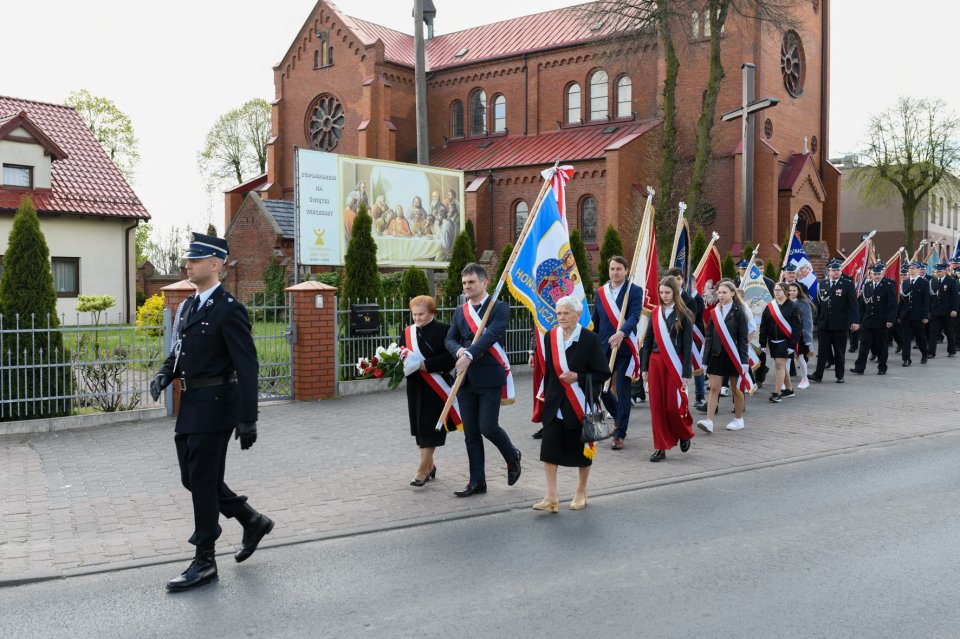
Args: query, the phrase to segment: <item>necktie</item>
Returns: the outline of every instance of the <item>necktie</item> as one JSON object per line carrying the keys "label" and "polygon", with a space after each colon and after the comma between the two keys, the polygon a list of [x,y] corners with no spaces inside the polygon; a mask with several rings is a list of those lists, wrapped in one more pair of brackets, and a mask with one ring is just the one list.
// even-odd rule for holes
{"label": "necktie", "polygon": [[191,310],[191,314],[195,314],[199,309],[200,305],[200,297],[198,294],[194,299],[193,304]]}
{"label": "necktie", "polygon": [[478,313],[479,313],[482,306],[482,304],[475,304],[477,305],[473,305],[474,310]]}

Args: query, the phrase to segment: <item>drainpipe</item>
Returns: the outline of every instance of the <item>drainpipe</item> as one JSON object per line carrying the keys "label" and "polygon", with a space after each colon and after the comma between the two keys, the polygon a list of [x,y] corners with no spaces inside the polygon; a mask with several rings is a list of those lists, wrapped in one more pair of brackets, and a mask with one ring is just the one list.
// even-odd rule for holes
{"label": "drainpipe", "polygon": [[529,85],[527,55],[525,52],[523,55],[524,85],[525,96],[524,103],[525,107],[524,130],[524,135],[528,134],[529,101]]}
{"label": "drainpipe", "polygon": [[124,229],[123,240],[124,268],[123,306],[124,310],[124,322],[130,324],[129,293],[130,274],[129,271],[130,260],[129,241],[130,232],[138,227],[140,219],[136,219],[132,225]]}
{"label": "drainpipe", "polygon": [[[490,182],[489,221],[488,222],[489,228],[488,237],[489,245],[491,248],[495,247],[494,232],[494,185],[493,172],[488,170],[488,178]],[[479,259],[479,256],[475,256]]]}

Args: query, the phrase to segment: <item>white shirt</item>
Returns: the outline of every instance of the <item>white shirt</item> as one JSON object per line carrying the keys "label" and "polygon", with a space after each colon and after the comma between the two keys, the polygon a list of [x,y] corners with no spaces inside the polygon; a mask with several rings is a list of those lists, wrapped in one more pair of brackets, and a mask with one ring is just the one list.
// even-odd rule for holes
{"label": "white shirt", "polygon": [[626,280],[619,286],[614,289],[612,282],[608,283],[611,292],[614,298],[618,297],[621,290],[626,282]]}
{"label": "white shirt", "polygon": [[721,313],[721,318],[725,320],[728,314],[732,307],[733,303],[731,302],[728,304],[719,306]]}
{"label": "white shirt", "polygon": [[[562,345],[565,352],[572,344],[578,341],[581,333],[582,326],[578,323],[574,329],[569,339],[562,339]],[[556,417],[562,420],[563,418],[560,408],[558,408]],[[561,338],[563,338],[563,329],[559,327],[557,330],[561,331]]]}
{"label": "white shirt", "polygon": [[662,306],[664,319],[668,318],[669,317],[675,306],[675,304],[671,304],[667,306]]}
{"label": "white shirt", "polygon": [[216,289],[220,287],[219,281],[217,284],[202,293],[198,293],[199,299],[199,305],[201,308],[212,295],[216,290]]}

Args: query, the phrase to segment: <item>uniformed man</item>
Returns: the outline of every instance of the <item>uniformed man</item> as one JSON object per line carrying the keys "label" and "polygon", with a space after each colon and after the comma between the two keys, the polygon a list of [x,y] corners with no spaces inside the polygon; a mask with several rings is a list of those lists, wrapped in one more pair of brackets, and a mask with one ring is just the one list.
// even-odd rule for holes
{"label": "uniformed man", "polygon": [[746,260],[740,260],[736,265],[738,271],[738,275],[734,279],[737,288],[741,288],[742,283],[747,276],[747,270],[749,266],[749,262]]}
{"label": "uniformed man", "polygon": [[196,546],[195,558],[186,571],[166,584],[169,591],[183,591],[202,585],[218,577],[214,545],[221,533],[219,515],[236,518],[243,527],[242,544],[234,559],[240,563],[251,556],[264,536],[272,531],[275,522],[250,507],[245,496],[237,495],[224,483],[225,461],[230,438],[235,431],[242,450],[249,449],[257,439],[257,414],[258,362],[247,309],[219,284],[219,273],[228,253],[227,242],[222,238],[194,233],[185,259],[187,278],[197,289],[179,308],[174,323],[175,346],[149,387],[154,398],[175,378],[181,379],[180,406],[175,429],[175,441],[182,483],[192,494],[195,529],[188,542]]}
{"label": "uniformed man", "polygon": [[871,351],[876,355],[878,364],[878,376],[886,373],[889,347],[888,330],[895,323],[897,312],[897,293],[895,285],[883,276],[886,265],[879,261],[870,270],[870,280],[864,284],[862,296],[863,312],[860,328],[860,339],[858,356],[854,366],[850,371],[856,374],[864,374],[868,356]]}
{"label": "uniformed man", "polygon": [[835,259],[828,263],[828,276],[818,285],[818,294],[816,299],[818,344],[816,370],[808,379],[820,383],[827,364],[827,359],[831,354],[837,383],[844,383],[847,330],[858,331],[860,327],[856,292],[852,278],[842,276],[840,260]]}
{"label": "uniformed man", "polygon": [[954,321],[958,314],[958,305],[960,298],[957,293],[957,283],[955,279],[947,274],[947,263],[938,263],[935,267],[935,275],[931,283],[930,338],[928,345],[930,359],[935,357],[941,329],[946,336],[948,357],[954,357],[956,352]]}
{"label": "uniformed man", "polygon": [[920,275],[920,262],[913,261],[909,263],[908,276],[901,284],[901,302],[899,312],[899,320],[902,352],[902,366],[907,367],[911,365],[911,353],[914,340],[918,341],[921,354],[921,364],[927,364],[927,341],[925,328],[929,321],[930,291],[930,286]]}
{"label": "uniformed man", "polygon": [[789,263],[783,267],[782,272],[783,279],[787,285],[796,283],[809,297],[809,289],[807,285],[797,279],[797,268],[795,264]]}
{"label": "uniformed man", "polygon": [[902,353],[902,332],[899,319],[902,309],[905,303],[903,295],[904,286],[904,282],[909,279],[909,260],[901,265],[899,281],[896,284],[898,296],[898,307],[897,320],[893,328],[890,329],[891,338],[896,344],[895,353]]}

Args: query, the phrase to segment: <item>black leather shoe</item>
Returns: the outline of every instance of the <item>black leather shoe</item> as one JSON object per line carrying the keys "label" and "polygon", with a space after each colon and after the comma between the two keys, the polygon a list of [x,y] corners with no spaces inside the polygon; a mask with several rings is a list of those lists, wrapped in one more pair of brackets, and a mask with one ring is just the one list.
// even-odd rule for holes
{"label": "black leather shoe", "polygon": [[954,358],[956,355],[956,353],[948,353],[947,357],[950,358]]}
{"label": "black leather shoe", "polygon": [[857,347],[852,347],[848,348],[848,353],[856,353],[858,349]]}
{"label": "black leather shoe", "polygon": [[906,360],[902,362],[901,366],[904,367],[908,367],[911,365],[911,361],[907,360]]}
{"label": "black leather shoe", "polygon": [[424,486],[429,480],[429,475],[422,479],[415,479],[410,482],[410,486],[420,487]]}
{"label": "black leather shoe", "polygon": [[808,375],[808,380],[813,382],[820,383],[822,382],[822,377],[815,374],[810,374],[812,375]]}
{"label": "black leather shoe", "polygon": [[651,455],[650,460],[652,462],[659,462],[665,459],[666,455],[664,450],[655,450],[655,452]]}
{"label": "black leather shoe", "polygon": [[923,358],[922,356],[920,363],[923,365],[927,363],[929,357],[925,356]]}
{"label": "black leather shoe", "polygon": [[508,486],[512,486],[519,480],[521,473],[521,453],[518,449],[516,460],[507,466],[508,474],[507,472]]}
{"label": "black leather shoe", "polygon": [[927,352],[927,358],[932,359],[936,357],[936,354],[932,352],[928,353]]}
{"label": "black leather shoe", "polygon": [[679,445],[681,452],[686,452],[690,450],[691,444],[691,440],[687,439],[688,440],[680,440]]}
{"label": "black leather shoe", "polygon": [[477,494],[486,493],[487,491],[486,483],[480,484],[472,484],[468,483],[463,490],[455,491],[454,494],[458,497],[468,497]]}
{"label": "black leather shoe", "polygon": [[859,375],[863,375],[864,373],[864,371],[858,370],[856,368],[852,368],[848,371]]}
{"label": "black leather shoe", "polygon": [[543,428],[541,428],[532,435],[533,440],[534,439],[542,439],[543,435]]}
{"label": "black leather shoe", "polygon": [[175,592],[186,591],[205,584],[219,577],[215,557],[215,552],[213,548],[204,550],[198,549],[194,559],[186,570],[178,577],[168,582],[166,586],[168,591]]}
{"label": "black leather shoe", "polygon": [[836,383],[841,384],[845,382],[846,381],[842,378],[838,378],[837,380],[836,378]]}
{"label": "black leather shoe", "polygon": [[883,370],[878,370],[878,375],[885,375],[887,371],[886,369],[881,369]]}
{"label": "black leather shoe", "polygon": [[256,550],[263,537],[271,532],[274,527],[274,522],[267,516],[260,514],[253,522],[248,525],[244,526],[244,532],[240,549],[235,554],[235,559],[237,563],[242,562],[249,558]]}
{"label": "black leather shoe", "polygon": [[895,353],[900,353],[902,349],[902,347],[898,345],[895,350]]}

